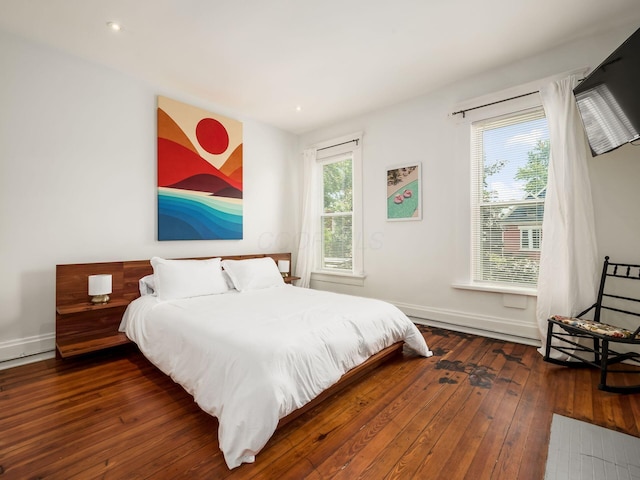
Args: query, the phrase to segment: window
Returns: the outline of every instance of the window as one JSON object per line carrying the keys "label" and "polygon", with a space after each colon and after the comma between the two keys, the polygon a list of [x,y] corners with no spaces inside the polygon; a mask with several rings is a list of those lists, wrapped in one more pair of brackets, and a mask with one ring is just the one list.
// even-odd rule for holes
{"label": "window", "polygon": [[320,197],[318,203],[320,208],[318,222],[320,246],[316,263],[316,272],[362,275],[362,242],[361,187],[361,134],[353,134],[318,145],[317,160],[319,186],[318,190]]}
{"label": "window", "polygon": [[546,193],[550,143],[547,123],[542,106],[531,109],[471,123],[471,139],[473,168],[472,207],[472,249],[474,281],[530,287],[535,287],[537,283],[545,197]]}
{"label": "window", "polygon": [[520,250],[540,250],[542,228],[520,227]]}
{"label": "window", "polygon": [[348,271],[353,271],[353,171],[352,152],[329,158],[322,162],[322,202],[321,223],[322,227],[321,246],[321,269]]}

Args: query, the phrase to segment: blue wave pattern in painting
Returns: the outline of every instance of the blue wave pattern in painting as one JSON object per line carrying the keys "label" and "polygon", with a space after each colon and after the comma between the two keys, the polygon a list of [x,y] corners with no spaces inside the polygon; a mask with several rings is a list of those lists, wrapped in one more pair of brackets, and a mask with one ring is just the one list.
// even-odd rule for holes
{"label": "blue wave pattern in painting", "polygon": [[158,240],[190,240],[194,239],[209,240],[230,240],[243,238],[243,215],[242,204],[236,200],[223,197],[216,197],[191,191],[166,188],[159,188],[158,195]]}

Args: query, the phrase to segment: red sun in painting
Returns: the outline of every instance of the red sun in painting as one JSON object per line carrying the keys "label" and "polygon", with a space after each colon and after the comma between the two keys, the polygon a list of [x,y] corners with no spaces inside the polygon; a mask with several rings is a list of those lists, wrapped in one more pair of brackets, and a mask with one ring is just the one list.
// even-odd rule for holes
{"label": "red sun in painting", "polygon": [[219,155],[225,152],[229,145],[229,136],[227,131],[223,124],[216,120],[211,118],[204,118],[197,123],[196,130],[196,136],[199,143],[208,153]]}

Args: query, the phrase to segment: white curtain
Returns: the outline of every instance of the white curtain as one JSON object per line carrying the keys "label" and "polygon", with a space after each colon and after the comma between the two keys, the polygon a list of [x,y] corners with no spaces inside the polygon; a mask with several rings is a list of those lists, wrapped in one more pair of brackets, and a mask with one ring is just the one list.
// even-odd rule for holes
{"label": "white curtain", "polygon": [[310,284],[311,272],[314,264],[315,246],[315,236],[316,229],[314,223],[316,221],[317,187],[318,183],[316,179],[317,173],[316,161],[317,155],[317,151],[314,147],[303,151],[303,189],[302,222],[296,264],[295,275],[301,278],[296,282],[296,286],[308,288]]}
{"label": "white curtain", "polygon": [[573,75],[543,87],[540,91],[550,130],[551,148],[547,191],[545,203],[537,301],[537,319],[543,344],[540,353],[544,354],[548,319],[552,314],[575,315],[595,302],[597,293],[599,268],[601,263],[598,259],[592,199],[587,165],[588,153],[584,132],[572,91],[577,84],[577,77]]}

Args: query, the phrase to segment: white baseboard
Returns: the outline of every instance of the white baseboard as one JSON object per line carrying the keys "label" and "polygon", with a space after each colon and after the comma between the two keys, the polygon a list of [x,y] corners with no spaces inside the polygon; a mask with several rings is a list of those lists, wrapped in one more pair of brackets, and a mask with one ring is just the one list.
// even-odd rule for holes
{"label": "white baseboard", "polygon": [[13,340],[0,343],[0,370],[41,360],[55,357],[55,334],[51,333],[42,335]]}
{"label": "white baseboard", "polygon": [[541,344],[537,325],[527,324],[509,319],[472,314],[450,310],[446,310],[393,302],[396,306],[408,316],[414,318],[416,323],[472,334],[539,347]]}

